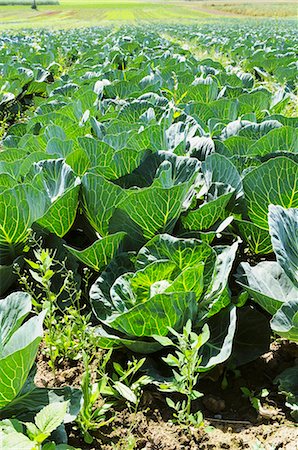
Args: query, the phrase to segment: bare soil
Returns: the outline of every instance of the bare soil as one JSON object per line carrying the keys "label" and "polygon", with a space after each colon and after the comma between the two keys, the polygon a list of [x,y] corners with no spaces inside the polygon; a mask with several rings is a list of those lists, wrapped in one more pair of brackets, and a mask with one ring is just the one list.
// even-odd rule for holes
{"label": "bare soil", "polygon": [[[273,382],[274,378],[285,369],[298,363],[298,345],[283,341],[272,343],[269,352],[253,362],[242,367],[237,371],[226,372],[225,383],[223,387],[223,367],[211,373],[199,383],[199,390],[204,393],[203,400],[195,404],[195,410],[202,410],[205,418],[203,427],[197,428],[187,428],[171,423],[170,411],[165,402],[165,398],[157,390],[148,390],[144,394],[140,411],[135,414],[127,409],[116,412],[114,420],[109,427],[94,435],[94,442],[90,446],[83,442],[79,432],[73,425],[68,428],[69,444],[84,450],[209,450],[226,449],[277,450],[298,450],[298,428],[291,420],[288,409],[284,406],[284,397],[279,394],[276,386]],[[38,369],[35,382],[40,386],[48,387],[69,385],[79,387],[83,370],[82,361],[63,361],[57,368],[54,376],[41,350],[37,362]],[[240,387],[246,387],[257,394],[265,387],[271,393],[263,400],[259,413],[254,409],[248,399],[243,397]],[[98,360],[95,356],[91,369],[95,380]]]}

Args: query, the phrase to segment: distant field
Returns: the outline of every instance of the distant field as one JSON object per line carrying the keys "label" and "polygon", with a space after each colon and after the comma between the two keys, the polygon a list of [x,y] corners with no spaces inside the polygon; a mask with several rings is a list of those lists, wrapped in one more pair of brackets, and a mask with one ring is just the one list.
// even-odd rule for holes
{"label": "distant field", "polygon": [[[9,6],[32,5],[32,0],[0,0],[0,6]],[[59,4],[59,0],[38,0],[38,4],[41,5],[57,5]]]}
{"label": "distant field", "polygon": [[46,0],[37,0],[38,11],[31,10],[30,5],[24,6],[1,6],[4,2],[9,4],[9,0],[0,0],[0,25],[1,29],[24,27],[46,27],[65,28],[126,23],[155,22],[178,22],[193,23],[207,19],[216,19],[222,17],[295,17],[297,13],[297,3],[293,1],[286,1],[278,0],[259,2],[255,0],[249,3],[241,0],[220,1],[178,1],[156,0],[146,1],[88,0],[61,0],[59,5],[41,5]]}
{"label": "distant field", "polygon": [[236,15],[242,15],[253,17],[297,17],[298,11],[298,5],[297,1],[290,2],[277,0],[277,1],[260,1],[253,0],[249,2],[245,2],[238,0],[230,1],[217,1],[203,2],[202,7],[210,8],[209,9],[214,12],[217,11],[229,13]]}

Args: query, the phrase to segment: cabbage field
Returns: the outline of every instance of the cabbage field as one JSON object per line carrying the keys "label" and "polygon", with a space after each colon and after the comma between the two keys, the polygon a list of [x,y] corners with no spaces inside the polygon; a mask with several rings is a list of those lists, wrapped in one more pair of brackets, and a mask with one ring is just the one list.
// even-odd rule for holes
{"label": "cabbage field", "polygon": [[298,391],[298,210],[297,28],[294,21],[268,21],[218,21],[197,25],[152,25],[78,29],[1,32],[0,43],[0,360],[0,448],[4,450],[65,450],[69,449],[140,450],[250,449],[254,450],[297,449]]}

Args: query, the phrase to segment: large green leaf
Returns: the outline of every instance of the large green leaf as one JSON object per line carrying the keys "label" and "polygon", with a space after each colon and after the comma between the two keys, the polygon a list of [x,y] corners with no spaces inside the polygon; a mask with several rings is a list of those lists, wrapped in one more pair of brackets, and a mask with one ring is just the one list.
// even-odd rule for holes
{"label": "large green leaf", "polygon": [[111,218],[117,207],[117,206],[121,199],[126,197],[126,192],[118,186],[110,182],[103,177],[95,174],[87,173],[82,179],[82,200],[85,213],[90,223],[97,232],[102,236],[106,236],[109,231],[109,223]]}
{"label": "large green leaf", "polygon": [[271,321],[271,326],[272,330],[280,336],[292,341],[298,342],[298,296],[295,300],[291,300],[283,304],[273,317]]}
{"label": "large green leaf", "polygon": [[108,332],[101,326],[94,326],[93,330],[97,338],[97,342],[99,347],[105,349],[117,348],[126,347],[134,352],[140,353],[144,354],[151,353],[158,351],[162,347],[156,341],[152,340],[136,339],[135,337],[130,339],[126,336],[116,335],[116,333]]}
{"label": "large green leaf", "polygon": [[229,154],[225,156],[231,156],[235,155],[238,156],[242,156],[251,155],[250,147],[254,141],[253,140],[243,136],[232,136],[225,140],[224,141],[224,147],[228,149],[229,153]]}
{"label": "large green leaf", "polygon": [[247,93],[243,94],[238,97],[239,103],[239,114],[241,115],[247,113],[255,112],[257,115],[257,117],[261,117],[261,112],[268,110],[270,105],[271,92],[262,90],[264,91],[258,91],[251,93]]}
{"label": "large green leaf", "polygon": [[237,119],[238,113],[239,102],[235,99],[234,99],[221,98],[217,100],[212,102],[208,105],[212,110],[213,114],[213,117],[217,117],[222,119],[223,120],[228,119],[226,120],[232,121]]}
{"label": "large green leaf", "polygon": [[121,253],[113,259],[104,272],[102,272],[95,282],[91,287],[90,292],[91,305],[93,309],[95,315],[99,320],[103,320],[111,314],[111,300],[110,291],[113,285],[117,278],[124,274],[128,272],[133,272],[134,268],[131,260],[133,254]]}
{"label": "large green leaf", "polygon": [[39,344],[43,334],[42,325],[45,314],[44,312],[31,318],[22,325],[21,323],[25,316],[31,309],[31,301],[30,297],[23,293],[17,292],[0,301],[0,321],[1,325],[0,346],[0,408],[2,408],[11,402],[18,394],[24,384],[35,359]]}
{"label": "large green leaf", "polygon": [[262,144],[258,145],[262,137],[265,136],[273,130],[277,129],[282,127],[282,124],[277,120],[268,120],[268,119],[258,123],[254,122],[247,125],[239,131],[239,137],[243,137],[251,139],[258,142],[254,145],[253,141],[251,143],[252,147],[251,154],[259,154],[267,153],[262,151]]}
{"label": "large green leaf", "polygon": [[209,229],[215,222],[221,218],[224,218],[224,210],[232,196],[234,192],[234,190],[231,191],[203,204],[197,209],[188,211],[186,215],[181,217],[184,228],[194,231],[200,230],[200,231]]}
{"label": "large green leaf", "polygon": [[249,216],[254,223],[265,230],[269,230],[268,219],[268,208],[270,204],[283,206],[285,208],[294,208],[298,207],[298,164],[286,157],[277,157],[266,162],[246,174],[243,179],[243,183]]}
{"label": "large green leaf", "polygon": [[122,241],[126,233],[120,232],[113,235],[110,235],[96,241],[90,246],[85,249],[80,251],[66,245],[65,246],[71,253],[83,263],[90,267],[94,270],[98,272],[104,269],[110,262],[119,250]]}
{"label": "large green leaf", "polygon": [[39,150],[29,154],[27,157],[22,160],[22,162],[19,167],[18,178],[20,178],[21,179],[25,177],[25,181],[29,183],[31,180],[32,170],[35,164],[42,160],[51,159],[55,156],[53,155],[49,155]]}
{"label": "large green leaf", "polygon": [[215,253],[209,245],[196,239],[180,239],[167,234],[163,234],[155,237],[142,248],[138,253],[136,261],[136,268],[140,269],[155,261],[162,260],[168,260],[174,262],[181,271],[188,267],[193,267],[209,259],[214,261],[215,257]]}
{"label": "large green leaf", "polygon": [[208,156],[202,166],[202,171],[203,171],[207,186],[210,187],[212,183],[221,183],[225,186],[230,186],[235,190],[236,194],[236,198],[242,197],[243,193],[242,180],[236,168],[230,160],[224,156],[217,153],[215,153]]}
{"label": "large green leaf", "polygon": [[298,153],[298,133],[296,129],[291,127],[282,127],[280,128],[272,129],[269,133],[262,137],[250,147],[251,154],[260,155],[265,155],[268,153],[276,152],[280,151],[285,152],[289,152]]}
{"label": "large green leaf", "polygon": [[204,270],[204,263],[200,263],[196,266],[188,267],[181,272],[178,276],[166,290],[165,292],[195,292],[197,302],[200,298],[204,288],[204,280],[203,276]]}
{"label": "large green leaf", "polygon": [[3,348],[6,344],[12,335],[21,324],[25,318],[31,310],[31,298],[29,294],[22,292],[15,292],[7,296],[4,300],[0,301],[0,342],[1,354]]}
{"label": "large green leaf", "polygon": [[268,217],[270,234],[274,251],[277,257],[277,260],[285,272],[295,285],[298,288],[298,208],[294,209],[294,208],[285,209],[280,206],[269,205],[269,213]]}
{"label": "large green leaf", "polygon": [[137,303],[144,302],[158,293],[162,293],[169,287],[170,283],[175,277],[175,272],[177,276],[177,267],[175,264],[165,260],[166,261],[156,261],[148,265],[142,269],[134,273],[127,273],[117,278],[110,291],[111,298],[114,306],[119,312],[122,312],[137,304]]}
{"label": "large green leaf", "polygon": [[271,314],[275,314],[278,309],[285,303],[294,300],[298,297],[298,290],[292,283],[278,263],[271,261],[263,261],[255,266],[251,266],[247,263],[242,263],[241,268],[245,274],[245,278],[241,277],[239,281],[240,285],[245,288],[256,302],[264,309]]}
{"label": "large green leaf", "polygon": [[221,137],[224,140],[229,138],[233,136],[239,135],[241,130],[245,128],[247,125],[251,125],[251,122],[247,120],[243,120],[239,119],[228,123],[226,127],[222,130]]}
{"label": "large green leaf", "polygon": [[6,173],[1,173],[0,184],[0,188],[1,192],[5,190],[6,189],[12,188],[18,184],[16,180],[10,175]]}
{"label": "large green leaf", "polygon": [[168,293],[158,294],[144,302],[135,306],[128,311],[115,317],[111,316],[112,317],[104,322],[111,327],[130,336],[151,336],[155,334],[162,335],[168,335],[168,327],[180,330],[187,321],[189,319],[193,320],[195,316],[197,308],[197,304],[194,293],[190,292],[180,292],[178,293]]}
{"label": "large green leaf", "polygon": [[191,100],[198,102],[208,103],[216,100],[218,92],[218,86],[215,80],[209,76],[206,78],[199,78],[195,79],[191,86],[184,84],[179,84],[177,94],[178,98],[182,98],[185,103]]}
{"label": "large green leaf", "polygon": [[172,232],[175,224],[182,210],[189,188],[188,184],[181,184],[170,188],[156,187],[151,187],[138,190],[130,191],[124,200],[120,203],[111,223],[111,231],[115,232],[122,230],[142,242],[143,239],[148,240],[158,233],[163,233]]}
{"label": "large green leaf", "polygon": [[73,224],[75,219],[78,205],[78,197],[80,186],[75,186],[67,191],[64,195],[59,198],[49,207],[44,215],[37,222],[40,226],[45,228],[49,231],[55,234],[60,237],[62,237],[69,231]]}
{"label": "large green leaf", "polygon": [[236,319],[237,319],[235,306],[229,305],[227,308],[223,309],[215,316],[208,321],[208,325],[210,332],[210,337],[203,348],[202,361],[200,365],[200,371],[207,370],[213,367],[224,362],[230,357],[236,328]]}
{"label": "large green leaf", "polygon": [[117,181],[122,187],[129,188],[137,186],[140,187],[146,187],[153,186],[167,188],[184,183],[192,184],[199,175],[201,164],[197,159],[183,156],[178,156],[168,151],[158,151],[146,157],[139,167],[130,174]]}
{"label": "large green leaf", "polygon": [[78,139],[79,144],[87,156],[90,162],[89,169],[94,168],[93,172],[103,176],[110,180],[115,180],[131,172],[138,167],[146,151],[146,148],[142,151],[131,149],[123,149],[115,151],[111,146],[104,142],[101,142],[91,138],[85,137]]}
{"label": "large green leaf", "polygon": [[210,317],[217,313],[222,309],[229,305],[231,301],[229,293],[227,289],[228,281],[238,248],[239,242],[237,241],[230,246],[215,247],[216,253],[216,259],[213,268],[212,276],[210,282],[208,279],[208,287],[204,296],[200,304],[200,314],[199,314],[201,321],[205,316]]}
{"label": "large green leaf", "polygon": [[90,162],[87,156],[82,149],[77,149],[68,155],[65,160],[66,164],[67,164],[71,167],[75,174],[79,176],[80,177],[84,175],[90,167]]}
{"label": "large green leaf", "polygon": [[258,226],[252,222],[238,219],[239,220],[234,220],[235,225],[239,231],[240,235],[245,241],[248,245],[252,253],[257,254],[267,254],[272,252],[272,247],[270,235],[268,231]]}
{"label": "large green leaf", "polygon": [[0,262],[6,263],[11,263],[15,257],[21,254],[26,243],[33,222],[43,215],[46,207],[46,200],[42,192],[31,186],[24,184],[3,191],[0,195]]}
{"label": "large green leaf", "polygon": [[57,137],[53,137],[48,140],[46,147],[46,153],[53,155],[57,154],[60,158],[65,158],[73,152],[73,148],[74,142],[70,140],[61,139]]}
{"label": "large green leaf", "polygon": [[210,138],[203,136],[196,136],[189,138],[187,144],[188,144],[187,148],[188,152],[187,153],[189,156],[197,158],[200,161],[204,161],[208,155],[209,155],[215,151],[215,145],[214,141]]}
{"label": "large green leaf", "polygon": [[33,180],[33,185],[42,190],[47,200],[48,207],[44,215],[36,221],[37,223],[51,232],[62,238],[70,229],[75,219],[78,202],[79,187],[80,181],[75,175],[70,166],[65,163],[63,159],[45,160],[35,164],[35,170],[36,174]]}

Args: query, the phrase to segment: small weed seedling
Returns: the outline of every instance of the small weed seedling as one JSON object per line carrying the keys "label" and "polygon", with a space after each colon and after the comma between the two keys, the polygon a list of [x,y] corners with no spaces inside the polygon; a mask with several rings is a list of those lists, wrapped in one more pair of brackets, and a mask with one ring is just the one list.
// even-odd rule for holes
{"label": "small weed seedling", "polygon": [[106,366],[110,359],[112,351],[108,351],[104,356],[101,362],[101,366],[102,376],[99,382],[92,383],[89,365],[90,365],[90,359],[86,353],[83,354],[84,367],[85,369],[82,379],[81,386],[83,396],[82,398],[81,409],[76,421],[82,433],[86,443],[91,444],[93,440],[93,438],[90,432],[99,430],[102,427],[113,421],[115,417],[113,416],[108,419],[105,416],[113,405],[113,402],[106,402],[103,397],[108,381],[108,376],[106,373]]}
{"label": "small weed seedling", "polygon": [[[110,381],[110,386],[106,393],[119,400],[123,399],[126,400],[129,410],[135,417],[138,410],[143,393],[143,387],[151,383],[153,378],[145,375],[136,378],[137,373],[146,361],[145,357],[139,360],[133,357],[132,361],[128,361],[126,369],[118,363],[113,363],[114,372]],[[132,420],[126,436],[115,446],[115,450],[134,450],[136,447],[136,439],[133,434],[133,430],[135,426],[135,420]]]}
{"label": "small weed seedling", "polygon": [[192,325],[190,319],[183,329],[181,334],[170,328],[168,329],[177,339],[176,343],[168,337],[153,336],[162,346],[172,346],[176,348],[175,354],[170,354],[165,358],[163,358],[164,362],[173,368],[173,376],[171,380],[164,383],[159,383],[159,389],[164,392],[176,392],[186,396],[186,400],[175,402],[169,398],[166,399],[168,405],[175,410],[174,417],[177,422],[185,425],[200,426],[203,422],[203,417],[201,412],[191,413],[192,402],[204,395],[195,389],[199,376],[201,359],[200,352],[201,347],[206,343],[209,338],[209,329],[207,325],[204,326],[201,334],[199,335],[192,331]]}
{"label": "small weed seedling", "polygon": [[137,445],[137,441],[134,435],[128,433],[128,435],[121,439],[120,440],[117,444],[112,444],[112,446],[113,450],[135,450]]}
{"label": "small weed seedling", "polygon": [[[92,383],[91,379],[91,375],[89,367],[90,361],[86,353],[84,355],[84,361],[85,371],[83,377],[81,386],[83,395],[81,410],[77,419],[77,422],[83,434],[86,443],[91,443],[93,439],[90,433],[99,429],[114,420],[115,416],[107,419],[106,415],[110,408],[123,399],[128,402],[128,406],[135,415],[138,409],[143,392],[143,387],[153,381],[149,376],[141,376],[135,380],[135,376],[144,363],[146,358],[140,360],[133,358],[133,360],[128,362],[126,370],[118,363],[112,363],[115,371],[110,378],[106,368],[112,354],[112,350],[109,350],[104,356],[100,363],[100,367],[98,372],[99,378],[98,382]],[[129,435],[131,433],[133,426],[129,430]]]}
{"label": "small weed seedling", "polygon": [[262,389],[259,394],[256,394],[255,391],[252,391],[246,387],[241,387],[241,390],[244,396],[244,397],[248,398],[253,408],[259,413],[262,405],[261,400],[261,398],[265,398],[269,395],[269,391],[266,389]]}
{"label": "small weed seedling", "polygon": [[143,393],[143,387],[151,383],[152,379],[148,376],[144,375],[136,379],[135,378],[137,373],[146,361],[145,357],[139,360],[133,357],[133,359],[127,363],[127,368],[122,367],[119,363],[113,363],[113,367],[115,371],[112,376],[111,385],[111,393],[114,397],[119,398],[123,398],[128,401],[128,406],[133,405],[133,411],[137,412],[138,407]]}

